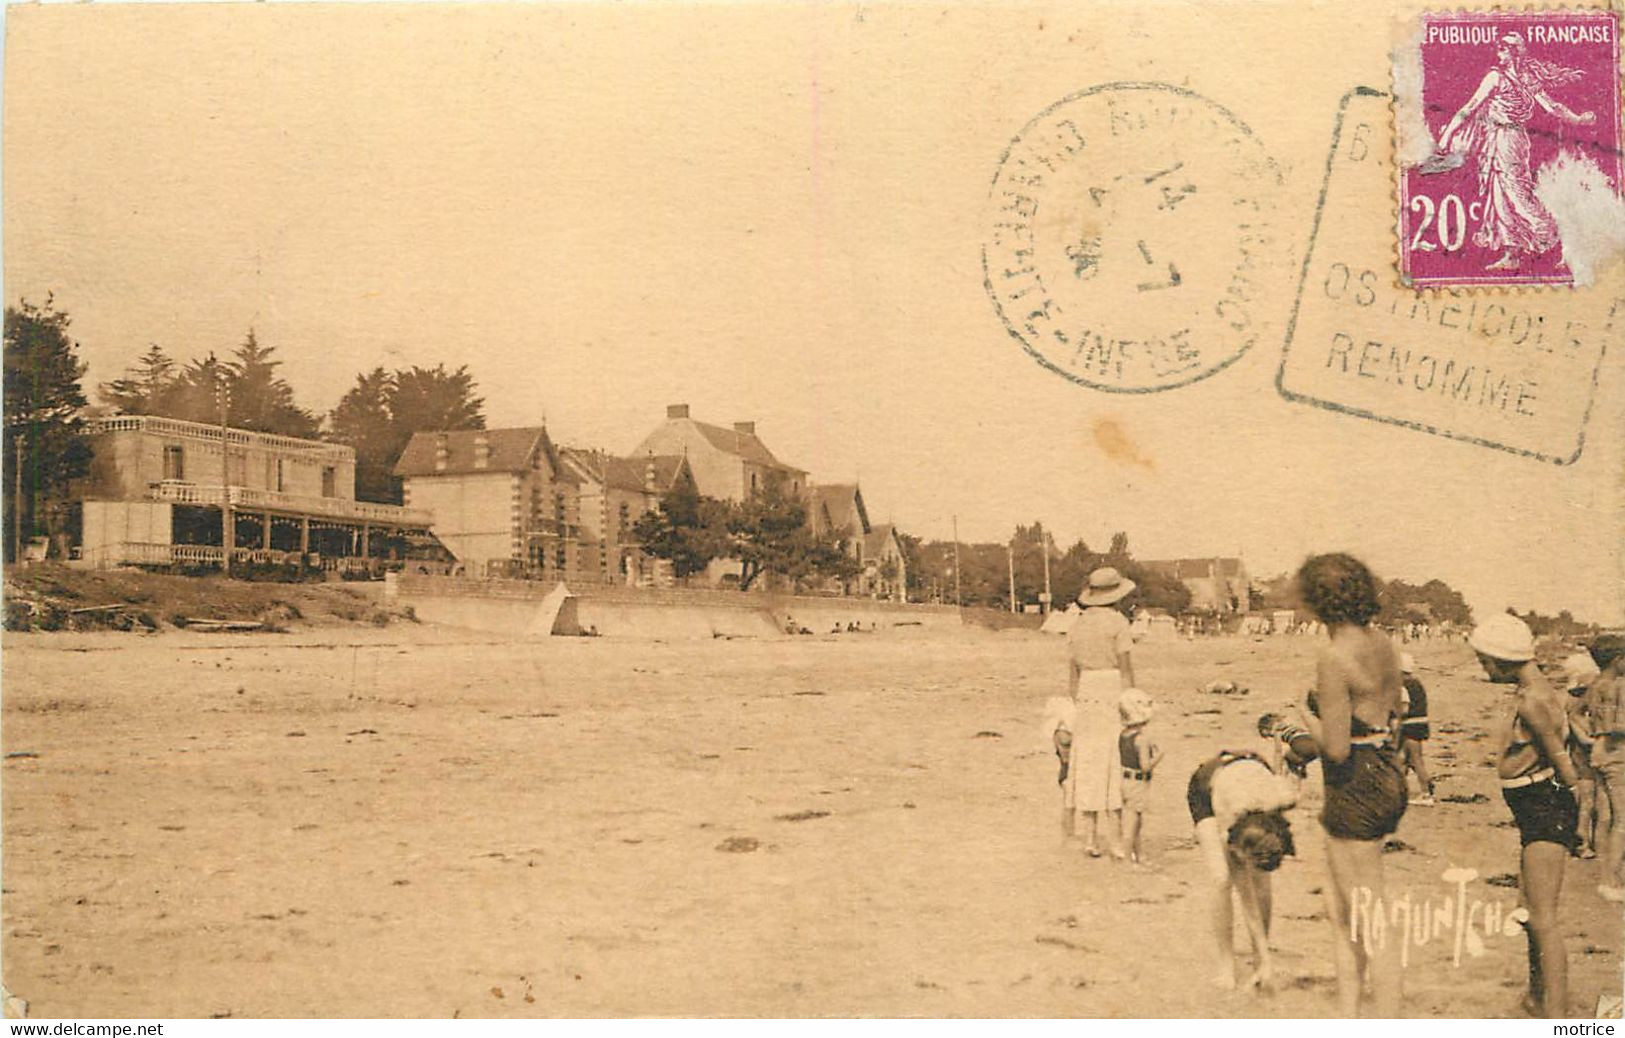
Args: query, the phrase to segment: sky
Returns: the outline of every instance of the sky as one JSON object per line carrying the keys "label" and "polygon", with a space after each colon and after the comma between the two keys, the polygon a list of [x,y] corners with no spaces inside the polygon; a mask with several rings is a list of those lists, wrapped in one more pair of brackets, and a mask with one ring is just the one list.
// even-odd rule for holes
{"label": "sky", "polygon": [[[556,441],[630,452],[674,402],[719,425],[750,419],[771,450],[823,482],[859,481],[872,518],[929,538],[1004,539],[1020,521],[1101,547],[1121,528],[1139,557],[1242,555],[1257,576],[1286,571],[1312,551],[1353,550],[1383,577],[1450,580],[1479,611],[1513,606],[1621,622],[1621,355],[1615,342],[1580,462],[1564,468],[1282,401],[1272,383],[1337,98],[1371,74],[1378,33],[1331,2],[1272,36],[1275,7],[1229,7],[1223,19],[1168,5],[1070,7],[495,5],[70,5],[8,9],[4,93],[4,272],[7,303],[53,295],[72,318],[92,384],[115,376],[151,342],[182,358],[232,349],[250,328],[277,350],[302,405],[325,412],[364,369],[443,363],[472,369],[492,426],[546,423]],[[1076,386],[1035,364],[1004,331],[981,281],[990,178],[1010,137],[1049,102],[1098,81],[1132,76],[1176,82],[1222,101],[1249,123],[1280,164],[1282,241],[1259,341],[1235,366],[1184,388],[1134,398]],[[1289,99],[1251,67],[1306,68]]]}

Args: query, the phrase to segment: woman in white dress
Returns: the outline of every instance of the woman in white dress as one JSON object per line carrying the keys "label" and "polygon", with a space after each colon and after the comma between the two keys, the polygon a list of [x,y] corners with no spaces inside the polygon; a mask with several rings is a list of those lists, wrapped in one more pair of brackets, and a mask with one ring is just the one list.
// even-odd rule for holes
{"label": "woman in white dress", "polygon": [[1063,829],[1069,837],[1079,834],[1078,817],[1082,816],[1086,850],[1092,858],[1101,856],[1098,840],[1102,813],[1107,814],[1105,832],[1112,856],[1122,860],[1118,818],[1122,805],[1121,772],[1117,756],[1118,719],[1117,704],[1123,690],[1134,686],[1131,626],[1119,606],[1137,586],[1111,566],[1094,570],[1077,598],[1081,609],[1067,635],[1069,662],[1068,690],[1074,706],[1070,729],[1071,743],[1067,777],[1063,785]]}

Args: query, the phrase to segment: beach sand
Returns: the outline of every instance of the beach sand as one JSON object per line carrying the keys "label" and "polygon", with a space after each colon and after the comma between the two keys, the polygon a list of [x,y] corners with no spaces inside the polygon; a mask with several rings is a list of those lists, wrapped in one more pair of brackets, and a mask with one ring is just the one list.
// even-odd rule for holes
{"label": "beach sand", "polygon": [[[1303,694],[1313,673],[1310,638],[1175,640],[1141,646],[1136,668],[1161,708],[1152,731],[1165,750],[1147,823],[1153,869],[1088,859],[1059,841],[1054,759],[1037,730],[1045,698],[1065,692],[1063,641],[1032,632],[878,632],[766,642],[502,641],[444,628],[403,625],[377,630],[303,629],[280,635],[6,634],[3,740],[3,770],[4,984],[46,1017],[927,1016],[1324,1016],[1332,1013],[1331,931],[1325,919],[1317,769],[1293,818],[1301,852],[1275,875],[1279,991],[1224,994],[1208,986],[1206,902],[1183,795],[1191,769],[1221,746],[1256,747],[1255,717]],[[1478,870],[1466,899],[1510,911],[1518,891],[1485,880],[1515,872],[1519,845],[1490,768],[1489,719],[1507,694],[1483,681],[1462,644],[1414,644],[1436,731],[1429,752],[1446,802],[1410,809],[1386,858],[1390,888],[1439,907],[1457,894],[1441,873],[1456,865]],[[1474,957],[1448,931],[1410,949],[1405,1004],[1410,1015],[1511,1016],[1525,981],[1524,938],[1490,935]],[[1571,860],[1562,908],[1575,1017],[1621,989],[1621,913],[1596,896],[1597,863]],[[1249,696],[1199,695],[1196,686],[1220,678],[1251,686]]]}

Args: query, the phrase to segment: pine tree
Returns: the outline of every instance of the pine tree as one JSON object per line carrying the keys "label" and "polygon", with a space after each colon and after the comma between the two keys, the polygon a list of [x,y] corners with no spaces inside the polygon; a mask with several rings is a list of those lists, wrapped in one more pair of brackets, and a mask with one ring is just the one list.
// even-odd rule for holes
{"label": "pine tree", "polygon": [[356,496],[362,500],[400,504],[402,499],[400,481],[391,475],[393,464],[406,442],[391,414],[390,400],[395,378],[381,366],[358,376],[356,383],[345,395],[330,415],[331,438],[356,450]]}
{"label": "pine tree", "polygon": [[148,349],[134,365],[126,370],[124,376],[100,385],[97,392],[104,403],[125,414],[138,415],[169,415],[177,382],[177,364],[156,344],[149,344]]}
{"label": "pine tree", "polygon": [[4,476],[8,543],[14,553],[21,549],[15,534],[19,529],[23,538],[57,532],[64,514],[57,499],[70,480],[88,473],[90,451],[79,435],[79,412],[87,403],[80,382],[86,368],[77,356],[78,344],[68,336],[69,316],[55,308],[50,296],[41,306],[23,300],[4,312]]}
{"label": "pine tree", "polygon": [[319,421],[313,414],[296,405],[292,388],[275,373],[281,361],[273,360],[274,347],[260,345],[251,327],[245,340],[234,352],[229,368],[230,401],[229,424],[239,428],[300,438],[314,438],[319,430]]}

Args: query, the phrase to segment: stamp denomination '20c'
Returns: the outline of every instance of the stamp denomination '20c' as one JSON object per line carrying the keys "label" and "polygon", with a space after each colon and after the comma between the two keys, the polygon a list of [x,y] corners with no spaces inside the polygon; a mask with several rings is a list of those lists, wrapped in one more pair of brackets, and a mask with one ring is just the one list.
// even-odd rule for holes
{"label": "stamp denomination '20c'", "polygon": [[1211,375],[1239,359],[1258,339],[1267,268],[1279,262],[1271,216],[1280,174],[1252,132],[1230,112],[1186,89],[1159,83],[1112,83],[1083,90],[1052,105],[1021,130],[1002,156],[991,190],[991,227],[983,248],[985,285],[1006,328],[1039,363],[1074,382],[1107,392],[1144,393],[1174,388]]}

